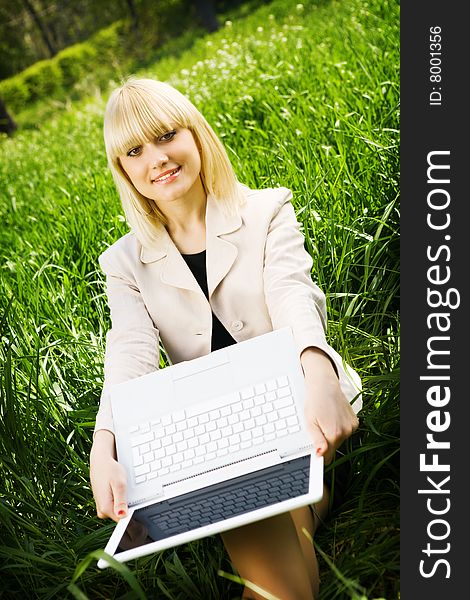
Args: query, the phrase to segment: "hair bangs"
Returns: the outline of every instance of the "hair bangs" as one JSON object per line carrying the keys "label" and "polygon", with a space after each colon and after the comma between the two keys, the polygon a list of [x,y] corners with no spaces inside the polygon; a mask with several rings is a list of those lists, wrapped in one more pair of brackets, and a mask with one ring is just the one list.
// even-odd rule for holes
{"label": "hair bangs", "polygon": [[192,118],[191,104],[186,106],[185,97],[178,98],[179,92],[175,96],[159,93],[160,90],[143,89],[136,85],[128,85],[123,87],[115,97],[110,99],[104,125],[108,157],[114,161],[119,156],[125,154],[132,148],[151,141],[170,131],[175,127],[191,128]]}

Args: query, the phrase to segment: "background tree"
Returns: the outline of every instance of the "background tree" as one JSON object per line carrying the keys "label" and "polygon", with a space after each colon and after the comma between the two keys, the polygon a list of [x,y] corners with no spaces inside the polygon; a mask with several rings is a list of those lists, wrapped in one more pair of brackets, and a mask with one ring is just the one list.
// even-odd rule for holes
{"label": "background tree", "polygon": [[10,137],[17,128],[16,122],[13,119],[9,113],[2,98],[0,96],[0,132],[5,133]]}
{"label": "background tree", "polygon": [[214,4],[211,0],[195,0],[194,3],[203,26],[210,32],[216,31],[219,27],[219,23],[217,17]]}
{"label": "background tree", "polygon": [[54,56],[57,52],[56,46],[52,40],[52,36],[46,24],[43,20],[41,15],[34,5],[32,1],[28,0],[23,0],[23,4],[27,12],[30,16],[33,22],[34,22],[47,49],[50,57]]}

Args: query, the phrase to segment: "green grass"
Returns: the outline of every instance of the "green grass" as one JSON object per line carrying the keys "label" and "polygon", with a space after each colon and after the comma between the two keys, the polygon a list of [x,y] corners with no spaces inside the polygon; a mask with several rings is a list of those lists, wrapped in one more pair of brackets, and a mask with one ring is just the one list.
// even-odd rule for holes
{"label": "green grass", "polygon": [[[398,434],[399,334],[398,174],[399,168],[399,7],[388,0],[306,1],[275,0],[213,34],[195,40],[191,48],[174,56],[159,54],[158,60],[139,73],[167,80],[189,96],[202,111],[226,145],[239,178],[252,187],[285,185],[294,191],[294,204],[315,264],[311,275],[328,295],[329,341],[359,371],[364,383],[364,408],[361,414],[362,446],[349,455],[355,474],[344,504],[315,536],[322,574],[321,599],[399,598]],[[7,598],[105,598],[236,599],[242,586],[217,572],[234,573],[219,538],[213,537],[128,563],[122,570],[97,570],[94,551],[104,548],[113,525],[97,520],[88,479],[88,455],[101,384],[105,334],[109,324],[102,276],[96,260],[101,251],[127,230],[105,160],[101,129],[107,90],[97,91],[86,100],[60,106],[54,115],[37,109],[37,122],[27,113],[27,127],[0,143],[0,279],[0,374],[1,380],[0,429],[0,596]]]}

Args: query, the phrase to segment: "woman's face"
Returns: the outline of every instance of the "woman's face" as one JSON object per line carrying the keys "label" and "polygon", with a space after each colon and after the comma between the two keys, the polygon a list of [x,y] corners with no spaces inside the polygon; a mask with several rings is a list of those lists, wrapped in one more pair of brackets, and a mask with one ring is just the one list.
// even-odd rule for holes
{"label": "woman's face", "polygon": [[201,193],[202,185],[200,178],[201,160],[199,151],[191,131],[185,128],[175,127],[153,141],[129,149],[126,154],[118,156],[122,167],[137,190],[145,197],[155,201],[164,213],[167,204],[178,200],[191,200],[196,192]]}

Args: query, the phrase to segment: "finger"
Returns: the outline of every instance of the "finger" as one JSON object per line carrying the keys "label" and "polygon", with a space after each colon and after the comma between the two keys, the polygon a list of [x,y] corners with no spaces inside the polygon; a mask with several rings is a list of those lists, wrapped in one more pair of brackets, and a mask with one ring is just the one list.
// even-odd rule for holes
{"label": "finger", "polygon": [[328,442],[325,437],[321,429],[316,422],[309,422],[309,430],[311,434],[312,442],[315,454],[318,456],[324,456],[328,449]]}
{"label": "finger", "polygon": [[120,519],[126,516],[128,507],[127,504],[126,483],[123,479],[119,479],[112,483],[112,489],[114,501],[114,513],[117,518]]}

